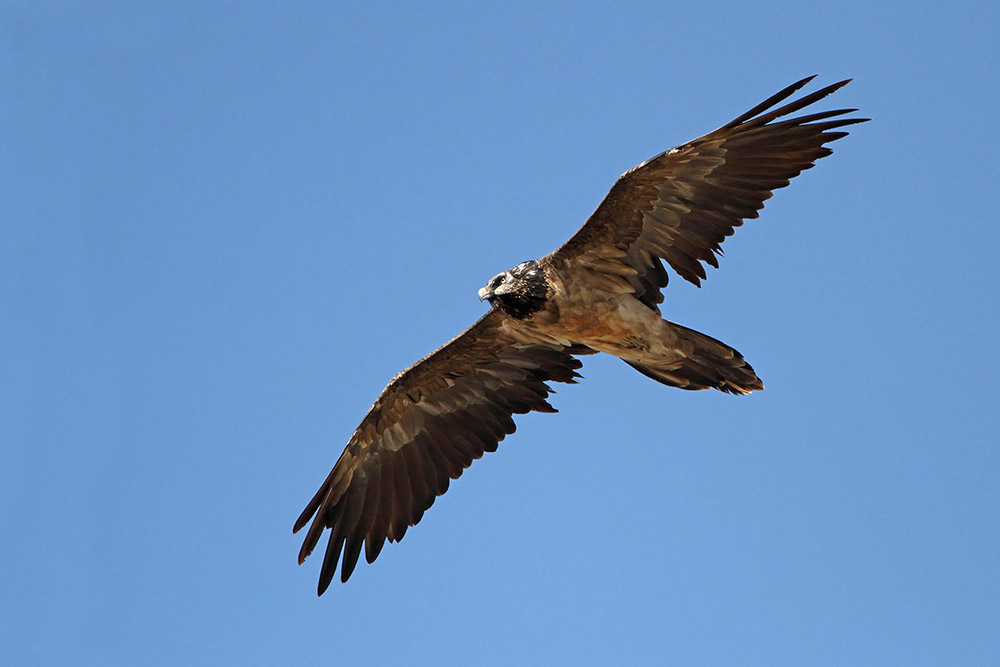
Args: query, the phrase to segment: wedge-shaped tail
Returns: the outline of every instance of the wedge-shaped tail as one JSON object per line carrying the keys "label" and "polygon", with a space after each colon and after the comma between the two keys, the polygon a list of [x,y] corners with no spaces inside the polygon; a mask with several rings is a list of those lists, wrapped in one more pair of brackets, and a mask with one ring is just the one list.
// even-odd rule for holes
{"label": "wedge-shaped tail", "polygon": [[681,342],[678,346],[685,355],[680,359],[672,359],[659,363],[644,358],[641,363],[624,359],[631,366],[648,377],[667,385],[689,390],[717,389],[724,392],[736,394],[747,394],[755,390],[762,390],[764,386],[751,367],[737,350],[709,336],[671,322],[663,321],[666,329]]}

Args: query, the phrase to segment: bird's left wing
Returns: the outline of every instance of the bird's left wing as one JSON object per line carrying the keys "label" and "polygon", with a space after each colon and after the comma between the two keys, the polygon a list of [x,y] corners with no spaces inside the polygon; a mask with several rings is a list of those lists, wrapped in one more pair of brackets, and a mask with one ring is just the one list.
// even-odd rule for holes
{"label": "bird's left wing", "polygon": [[658,155],[623,174],[581,229],[546,259],[562,271],[586,270],[592,276],[590,284],[603,289],[633,294],[652,308],[663,300],[660,290],[669,280],[660,259],[664,260],[682,277],[697,285],[707,276],[702,262],[717,267],[722,242],[746,219],[756,217],[773,190],[787,186],[791,179],[833,151],[824,145],[848,135],[842,128],[868,119],[840,117],[856,109],[839,109],[789,117],[849,83],[842,81],[777,107],[811,80],[812,76],[788,87],[713,132]]}
{"label": "bird's left wing", "polygon": [[387,540],[398,541],[455,479],[486,451],[495,451],[499,442],[516,429],[511,415],[532,411],[556,412],[546,399],[551,390],[546,381],[574,383],[581,362],[572,356],[593,353],[589,348],[528,339],[504,326],[508,316],[494,308],[460,336],[393,378],[361,422],[330,474],[295,523],[295,533],[312,520],[299,554],[300,565],[312,551],[327,528],[331,529],[317,589],[321,595],[331,583],[343,551],[341,578],[345,583],[353,572],[364,543],[366,560],[372,564]]}

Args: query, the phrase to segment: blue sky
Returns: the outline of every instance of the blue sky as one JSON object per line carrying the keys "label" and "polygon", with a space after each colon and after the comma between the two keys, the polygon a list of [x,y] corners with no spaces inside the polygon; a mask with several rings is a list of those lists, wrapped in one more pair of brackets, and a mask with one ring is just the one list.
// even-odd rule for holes
{"label": "blue sky", "polygon": [[[367,6],[338,3],[4,3],[0,11],[3,221],[0,225],[0,292],[7,325],[0,328],[0,500],[3,506],[0,642],[10,664],[854,664],[984,664],[1000,662],[998,383],[995,379],[1000,238],[995,203],[1000,9],[980,3],[805,3],[575,3],[482,8],[471,3]],[[726,257],[700,290],[675,277],[667,291],[664,315],[737,346],[760,373],[768,390],[746,398],[661,387],[612,358],[586,358],[581,385],[558,388],[557,415],[528,415],[498,452],[476,463],[401,541],[321,598],[315,596],[319,558],[297,568],[292,523],[389,377],[471,324],[484,311],[475,291],[498,271],[549,252],[576,230],[621,172],[664,149],[716,128],[781,88],[815,72],[820,85],[855,76],[827,105],[858,107],[870,118],[726,243]]]}

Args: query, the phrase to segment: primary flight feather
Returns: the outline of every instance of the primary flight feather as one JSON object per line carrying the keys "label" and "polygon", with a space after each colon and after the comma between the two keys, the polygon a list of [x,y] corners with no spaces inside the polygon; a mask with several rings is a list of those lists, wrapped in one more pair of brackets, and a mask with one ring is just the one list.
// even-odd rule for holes
{"label": "primary flight feather", "polygon": [[788,87],[717,130],[654,157],[623,174],[584,225],[556,251],[540,259],[525,262],[492,278],[478,293],[492,308],[468,330],[392,379],[358,426],[334,467],[294,525],[294,533],[309,524],[299,556],[300,565],[330,529],[318,585],[319,595],[328,588],[341,562],[341,581],[348,581],[364,548],[367,562],[373,563],[386,541],[399,541],[462,471],[516,430],[512,415],[531,411],[556,412],[547,400],[551,382],[575,383],[582,355],[604,352],[617,356],[642,373],[666,385],[692,390],[713,388],[738,395],[762,389],[763,384],[739,352],[718,340],[661,318],[658,306],[668,279],[663,260],[683,278],[697,285],[706,275],[703,261],[717,268],[723,240],[748,218],[755,218],[773,192],[832,151],[824,145],[848,134],[840,128],[868,119],[843,117],[857,109],[840,109],[787,118],[849,83],[842,81],[777,107],[811,80],[812,76]]}

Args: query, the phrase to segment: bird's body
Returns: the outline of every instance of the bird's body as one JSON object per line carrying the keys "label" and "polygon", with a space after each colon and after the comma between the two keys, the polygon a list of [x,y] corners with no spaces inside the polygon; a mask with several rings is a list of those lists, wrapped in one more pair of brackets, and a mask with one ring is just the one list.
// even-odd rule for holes
{"label": "bird's body", "polygon": [[[686,389],[704,389],[710,387],[733,393],[747,393],[756,389],[763,389],[763,385],[739,353],[719,341],[663,319],[656,304],[646,304],[637,299],[623,276],[635,273],[608,263],[599,265],[604,271],[595,270],[593,265],[562,267],[551,255],[537,261],[526,262],[494,278],[492,282],[506,277],[511,284],[535,283],[534,293],[540,295],[531,307],[521,298],[511,305],[506,294],[498,294],[488,286],[480,290],[480,299],[490,299],[495,306],[512,316],[501,321],[501,329],[513,337],[526,342],[552,342],[568,347],[575,345],[617,356],[659,382]],[[575,276],[576,280],[564,280],[566,273]]]}
{"label": "bird's body", "polygon": [[866,119],[838,118],[853,108],[782,119],[842,87],[845,80],[773,110],[812,78],[790,86],[714,132],[663,153],[623,174],[581,229],[553,253],[498,274],[478,292],[493,308],[468,330],[392,379],[361,422],[334,468],[294,525],[296,532],[312,520],[298,557],[302,563],[327,529],[331,529],[320,577],[319,593],[328,587],[343,552],[341,580],[349,579],[364,545],[367,562],[374,562],[386,540],[398,541],[470,463],[515,430],[512,414],[555,411],[547,401],[550,381],[574,383],[581,363],[576,357],[602,352],[614,355],[657,382],[685,389],[714,389],[744,395],[764,386],[740,352],[711,337],[663,319],[659,307],[668,276],[661,260],[696,286],[706,276],[702,261],[717,267],[722,242],[744,219],[756,217],[770,193],[832,151],[823,145],[848,134],[837,129]]}

